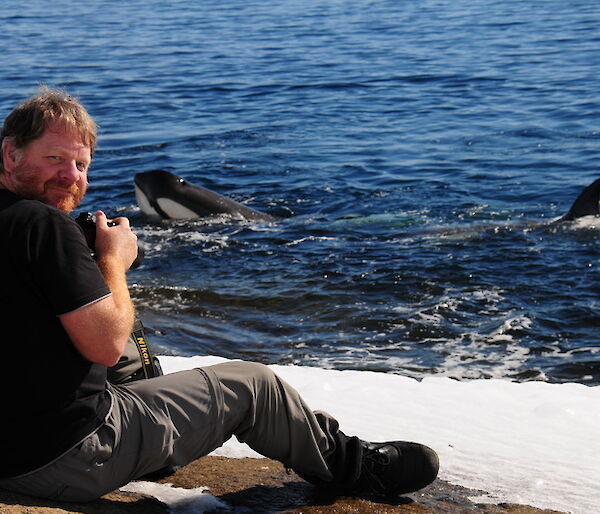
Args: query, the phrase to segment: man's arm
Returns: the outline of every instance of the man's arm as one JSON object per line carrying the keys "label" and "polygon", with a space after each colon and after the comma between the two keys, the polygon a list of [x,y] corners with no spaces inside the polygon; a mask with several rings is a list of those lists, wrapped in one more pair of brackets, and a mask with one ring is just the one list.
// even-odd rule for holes
{"label": "man's arm", "polygon": [[125,273],[137,255],[136,235],[131,231],[127,218],[118,218],[118,225],[108,228],[106,216],[100,210],[96,214],[96,245],[97,263],[112,294],[80,309],[60,316],[61,322],[74,345],[85,358],[93,362],[107,366],[111,366],[117,363],[124,350],[127,341],[132,329],[134,318],[134,308],[131,301],[125,277]]}

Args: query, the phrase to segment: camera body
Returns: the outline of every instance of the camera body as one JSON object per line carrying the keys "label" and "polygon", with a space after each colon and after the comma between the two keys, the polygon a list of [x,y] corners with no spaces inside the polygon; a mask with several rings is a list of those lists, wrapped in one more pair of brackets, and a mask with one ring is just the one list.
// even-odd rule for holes
{"label": "camera body", "polygon": [[[96,228],[95,218],[91,212],[81,212],[75,220],[83,230],[87,244],[90,249],[92,257],[96,259],[95,250]],[[140,265],[144,257],[144,252],[138,241],[138,254],[131,266],[130,269],[135,269]],[[118,223],[109,220],[108,226],[116,226]]]}

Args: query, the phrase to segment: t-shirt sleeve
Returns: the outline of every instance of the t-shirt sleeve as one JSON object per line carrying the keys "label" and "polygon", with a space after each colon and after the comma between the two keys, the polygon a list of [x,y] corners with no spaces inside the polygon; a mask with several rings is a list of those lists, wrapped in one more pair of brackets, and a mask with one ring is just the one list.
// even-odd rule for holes
{"label": "t-shirt sleeve", "polygon": [[31,227],[30,248],[30,257],[33,271],[36,275],[35,279],[54,314],[59,315],[71,312],[96,301],[111,293],[87,245],[82,231],[75,221],[59,211],[49,211]]}

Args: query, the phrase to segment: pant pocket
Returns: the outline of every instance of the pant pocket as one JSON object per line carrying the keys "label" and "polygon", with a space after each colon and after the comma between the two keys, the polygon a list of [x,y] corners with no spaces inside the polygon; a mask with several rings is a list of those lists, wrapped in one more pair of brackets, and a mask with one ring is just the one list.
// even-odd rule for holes
{"label": "pant pocket", "polygon": [[77,473],[84,470],[89,471],[94,468],[103,464],[112,456],[115,439],[115,431],[111,426],[104,424],[94,433],[87,437],[76,447],[57,462],[61,464],[66,473],[70,468]]}
{"label": "pant pocket", "polygon": [[112,489],[108,484],[111,482],[110,461],[112,457],[116,438],[115,429],[109,424],[105,423],[98,431],[88,437],[72,452],[66,456],[57,472],[61,480],[67,485],[58,494],[57,499],[67,501],[88,501],[96,499]]}

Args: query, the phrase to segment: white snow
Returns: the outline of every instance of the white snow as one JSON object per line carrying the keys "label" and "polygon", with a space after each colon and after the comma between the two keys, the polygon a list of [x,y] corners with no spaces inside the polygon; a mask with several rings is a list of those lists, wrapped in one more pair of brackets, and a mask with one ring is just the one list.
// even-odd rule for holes
{"label": "white snow", "polygon": [[[397,375],[372,372],[327,370],[318,368],[272,365],[272,369],[300,392],[312,409],[328,411],[337,418],[343,432],[373,441],[412,440],[429,445],[439,453],[441,466],[439,477],[452,483],[486,491],[485,495],[476,497],[477,502],[512,502],[576,513],[600,512],[600,388],[571,383],[553,384],[542,382],[516,383],[500,379],[459,381],[448,378],[427,378],[421,381]],[[214,507],[214,498],[198,489],[189,491],[170,488],[168,494],[181,493],[185,498],[170,498],[159,484],[135,482],[127,486],[162,500],[175,512],[201,512]],[[204,356],[200,357],[160,357],[165,373],[223,362],[223,358]],[[233,438],[212,454],[232,457],[259,456],[250,449]]]}

